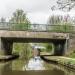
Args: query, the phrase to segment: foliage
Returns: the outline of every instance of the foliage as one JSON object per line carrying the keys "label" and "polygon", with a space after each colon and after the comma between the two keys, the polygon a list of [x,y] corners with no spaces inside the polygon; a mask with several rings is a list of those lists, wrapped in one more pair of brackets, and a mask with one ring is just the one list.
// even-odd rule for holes
{"label": "foliage", "polygon": [[58,22],[60,24],[63,17],[59,15],[55,16],[57,15],[53,15],[49,17],[48,22],[49,25],[58,25]]}
{"label": "foliage", "polygon": [[20,55],[20,58],[29,59],[31,55],[31,51],[30,46],[28,43],[14,43],[13,48],[13,53],[16,53]]}
{"label": "foliage", "polygon": [[13,14],[13,18],[12,16],[9,22],[14,23],[21,23],[30,24],[30,22],[26,16],[26,12],[25,14],[24,11],[21,9],[17,9]]}
{"label": "foliage", "polygon": [[46,46],[46,51],[48,52],[52,51],[52,44],[50,43],[46,43],[45,48]]}
{"label": "foliage", "polygon": [[75,58],[75,52],[73,52],[69,54],[68,57],[73,58]]}
{"label": "foliage", "polygon": [[62,25],[54,25],[52,28],[53,31],[60,32],[72,32],[74,30],[72,26],[70,25],[72,24],[66,23]]}
{"label": "foliage", "polygon": [[26,30],[29,26],[30,28],[30,22],[27,17],[26,14],[27,13],[23,13],[25,12],[21,9],[17,9],[13,14],[13,15],[9,21],[11,24],[10,28],[14,30]]}
{"label": "foliage", "polygon": [[56,3],[58,5],[54,5],[50,8],[53,10],[57,10],[58,9],[64,11],[68,11],[72,10],[75,6],[75,0],[57,0]]}
{"label": "foliage", "polygon": [[30,28],[30,24],[20,23],[18,24],[17,22],[15,25],[14,23],[11,27],[11,30],[28,30],[26,29]]}
{"label": "foliage", "polygon": [[45,49],[41,49],[42,52],[51,52],[52,50],[52,43],[39,43],[39,45],[45,47]]}
{"label": "foliage", "polygon": [[[26,30],[30,24],[30,22],[26,16],[26,12],[25,14],[24,11],[21,9],[17,9],[13,14],[13,15],[9,21],[11,25],[10,28],[13,30]],[[20,56],[20,58],[28,59],[29,56],[29,52],[27,51],[29,51],[27,46],[29,45],[26,43],[14,43],[13,48],[13,53],[18,53]]]}
{"label": "foliage", "polygon": [[61,32],[70,32],[74,30],[73,26],[70,26],[73,24],[69,21],[70,17],[68,15],[65,17],[58,15],[60,16],[56,16],[52,15],[54,16],[49,17],[49,19],[48,23],[50,27],[48,27],[49,32],[50,31]]}

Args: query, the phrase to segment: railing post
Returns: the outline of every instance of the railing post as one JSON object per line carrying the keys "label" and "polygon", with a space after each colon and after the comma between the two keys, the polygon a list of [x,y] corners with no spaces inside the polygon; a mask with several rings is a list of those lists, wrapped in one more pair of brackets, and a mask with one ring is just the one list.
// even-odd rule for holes
{"label": "railing post", "polygon": [[66,29],[66,24],[65,27],[65,32],[67,32]]}
{"label": "railing post", "polygon": [[27,23],[27,27],[26,30],[29,30],[29,27]]}

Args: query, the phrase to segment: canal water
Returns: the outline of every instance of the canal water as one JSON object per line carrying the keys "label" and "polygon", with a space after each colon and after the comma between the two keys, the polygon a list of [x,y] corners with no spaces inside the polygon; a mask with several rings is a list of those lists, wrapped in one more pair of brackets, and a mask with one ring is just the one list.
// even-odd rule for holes
{"label": "canal water", "polygon": [[[28,66],[28,64],[31,59],[26,61],[27,60],[20,59],[16,59],[8,62],[0,62],[0,75],[75,75],[75,71],[66,67],[59,65],[44,61],[41,59],[40,61],[42,62],[38,63],[37,63],[37,66],[34,62],[34,66],[36,66],[36,68],[32,70],[26,69],[26,66]],[[35,69],[38,68],[39,65],[38,64],[42,63],[40,64],[42,64],[41,67],[43,68]],[[38,60],[38,62],[39,62],[39,61]]]}

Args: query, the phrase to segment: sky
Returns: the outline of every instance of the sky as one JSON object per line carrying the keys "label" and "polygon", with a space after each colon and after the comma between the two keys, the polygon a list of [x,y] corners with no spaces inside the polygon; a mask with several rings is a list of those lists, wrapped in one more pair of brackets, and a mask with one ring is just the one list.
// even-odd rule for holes
{"label": "sky", "polygon": [[[42,23],[40,24],[46,24],[50,15],[55,14],[63,14],[61,15],[65,14],[67,14],[58,10],[52,11],[51,8],[53,5],[56,5],[56,0],[0,0],[0,17],[8,18],[8,20],[11,16],[12,18],[12,13],[17,9],[23,9],[25,13],[26,13],[28,18],[31,22],[32,23],[40,23],[38,24]],[[71,13],[75,14],[75,12],[73,9],[72,11],[68,13],[73,14]]]}

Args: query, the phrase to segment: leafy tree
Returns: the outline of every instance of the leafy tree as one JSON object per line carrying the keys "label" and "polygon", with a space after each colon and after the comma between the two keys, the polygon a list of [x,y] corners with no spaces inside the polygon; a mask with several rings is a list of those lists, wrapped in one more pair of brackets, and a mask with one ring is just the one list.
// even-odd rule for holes
{"label": "leafy tree", "polygon": [[63,16],[57,15],[53,15],[49,17],[48,22],[49,25],[57,25],[61,23],[62,17]]}
{"label": "leafy tree", "polygon": [[[26,30],[28,27],[30,23],[29,19],[27,18],[26,13],[23,13],[25,12],[21,9],[17,9],[13,14],[13,15],[9,21],[10,23],[14,23],[13,24],[11,27],[12,29],[21,30]],[[12,28],[12,26],[13,26],[13,27]]]}
{"label": "leafy tree", "polygon": [[48,30],[52,31],[61,32],[70,32],[74,30],[73,27],[72,25],[71,27],[72,23],[70,20],[70,17],[68,15],[63,17],[63,16],[58,15],[60,16],[54,16],[54,15],[50,17],[48,23],[48,25],[51,27],[48,27]]}
{"label": "leafy tree", "polygon": [[[11,23],[10,28],[13,30],[26,30],[28,26],[29,24],[30,26],[30,21],[28,19],[26,15],[22,9],[17,9],[13,14],[13,15],[9,21],[10,25]],[[27,48],[28,44],[26,43],[14,43],[13,48],[13,54],[15,52],[19,54],[21,58],[23,58],[27,59],[28,57],[28,55],[29,51],[28,53],[29,49],[28,51]]]}
{"label": "leafy tree", "polygon": [[13,16],[10,20],[10,22],[17,23],[22,23],[29,24],[30,22],[26,16],[26,15],[22,9],[17,9],[13,14]]}
{"label": "leafy tree", "polygon": [[57,10],[57,9],[65,11],[69,11],[73,8],[75,7],[75,0],[57,0],[56,3],[58,5],[54,5],[50,8],[53,10]]}

